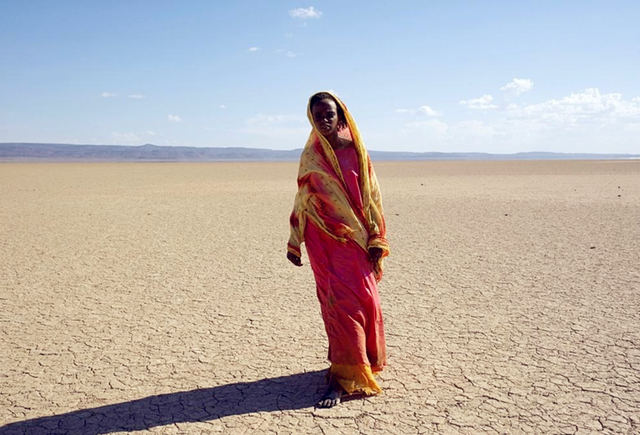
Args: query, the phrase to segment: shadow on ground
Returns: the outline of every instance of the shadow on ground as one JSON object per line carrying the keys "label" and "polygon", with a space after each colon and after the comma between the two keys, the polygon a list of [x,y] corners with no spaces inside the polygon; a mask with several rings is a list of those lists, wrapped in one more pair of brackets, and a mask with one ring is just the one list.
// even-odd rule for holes
{"label": "shadow on ground", "polygon": [[324,370],[266,379],[248,383],[237,383],[208,388],[147,397],[127,402],[76,411],[60,415],[50,416],[12,423],[0,428],[0,435],[23,434],[72,434],[95,435],[123,431],[135,431],[149,429],[153,427],[181,423],[209,421],[228,416],[257,412],[264,412],[299,409],[313,406],[319,395],[319,391],[324,384]]}

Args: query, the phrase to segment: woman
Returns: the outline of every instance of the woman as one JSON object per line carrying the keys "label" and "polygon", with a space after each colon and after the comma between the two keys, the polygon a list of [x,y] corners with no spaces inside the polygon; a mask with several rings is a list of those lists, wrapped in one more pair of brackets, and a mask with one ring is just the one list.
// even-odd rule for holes
{"label": "woman", "polygon": [[302,266],[300,244],[305,243],[314,275],[323,318],[329,341],[329,358],[331,365],[328,376],[328,388],[316,406],[331,407],[339,403],[343,394],[363,393],[371,396],[382,392],[372,374],[382,370],[386,363],[386,355],[383,323],[377,287],[377,283],[382,277],[382,264],[389,251],[378,183],[370,160],[354,120],[343,103],[334,95],[328,92],[319,92],[310,97],[307,114],[313,128],[301,157],[298,178],[298,190],[291,219],[291,235],[288,245],[287,258],[297,266]]}

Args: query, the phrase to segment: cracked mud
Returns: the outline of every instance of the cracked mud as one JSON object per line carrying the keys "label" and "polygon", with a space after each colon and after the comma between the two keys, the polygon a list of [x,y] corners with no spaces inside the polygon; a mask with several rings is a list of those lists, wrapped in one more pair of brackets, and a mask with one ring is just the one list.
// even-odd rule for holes
{"label": "cracked mud", "polygon": [[310,267],[290,267],[285,257],[289,215],[295,191],[296,163],[230,164],[0,164],[0,434],[213,433],[238,434],[360,434],[513,434],[637,434],[640,426],[640,162],[583,162],[434,162],[377,164],[392,250],[380,289],[388,341],[389,367],[381,376],[383,396],[346,401],[330,411],[312,408],[324,389],[326,342]]}

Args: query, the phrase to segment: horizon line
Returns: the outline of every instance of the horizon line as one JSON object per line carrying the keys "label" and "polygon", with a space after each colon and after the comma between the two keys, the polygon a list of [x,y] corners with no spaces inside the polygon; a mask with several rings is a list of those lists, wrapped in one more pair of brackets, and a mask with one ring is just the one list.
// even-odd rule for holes
{"label": "horizon line", "polygon": [[[116,144],[79,144],[67,143],[45,142],[0,142],[0,146],[9,145],[19,145],[65,146],[74,147],[78,146],[105,147],[142,148],[143,147],[172,148],[211,149],[228,150],[235,149],[278,152],[293,152],[302,151],[304,148],[283,149],[261,148],[242,146],[229,146],[225,147],[217,146],[200,146],[178,145],[160,145],[149,143],[136,145]],[[368,149],[368,153],[414,154],[418,155],[425,154],[478,154],[502,156],[530,154],[576,155],[629,156],[640,157],[639,153],[617,152],[611,152],[607,153],[603,152],[577,151],[568,152],[536,150],[528,151],[506,152],[474,151],[424,151],[386,150]]]}

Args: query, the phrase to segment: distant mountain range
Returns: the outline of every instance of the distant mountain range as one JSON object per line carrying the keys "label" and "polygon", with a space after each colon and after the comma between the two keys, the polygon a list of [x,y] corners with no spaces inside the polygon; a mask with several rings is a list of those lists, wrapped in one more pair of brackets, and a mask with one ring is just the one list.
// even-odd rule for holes
{"label": "distant mountain range", "polygon": [[[302,149],[288,150],[275,150],[237,147],[221,148],[208,148],[173,146],[158,146],[150,144],[138,146],[49,144],[35,143],[0,143],[0,161],[64,161],[69,162],[80,161],[84,162],[95,161],[150,161],[195,162],[220,161],[298,161]],[[371,159],[378,161],[454,160],[553,160],[640,159],[640,154],[601,154],[579,153],[529,152],[510,154],[496,154],[484,153],[402,152],[370,151]]]}

